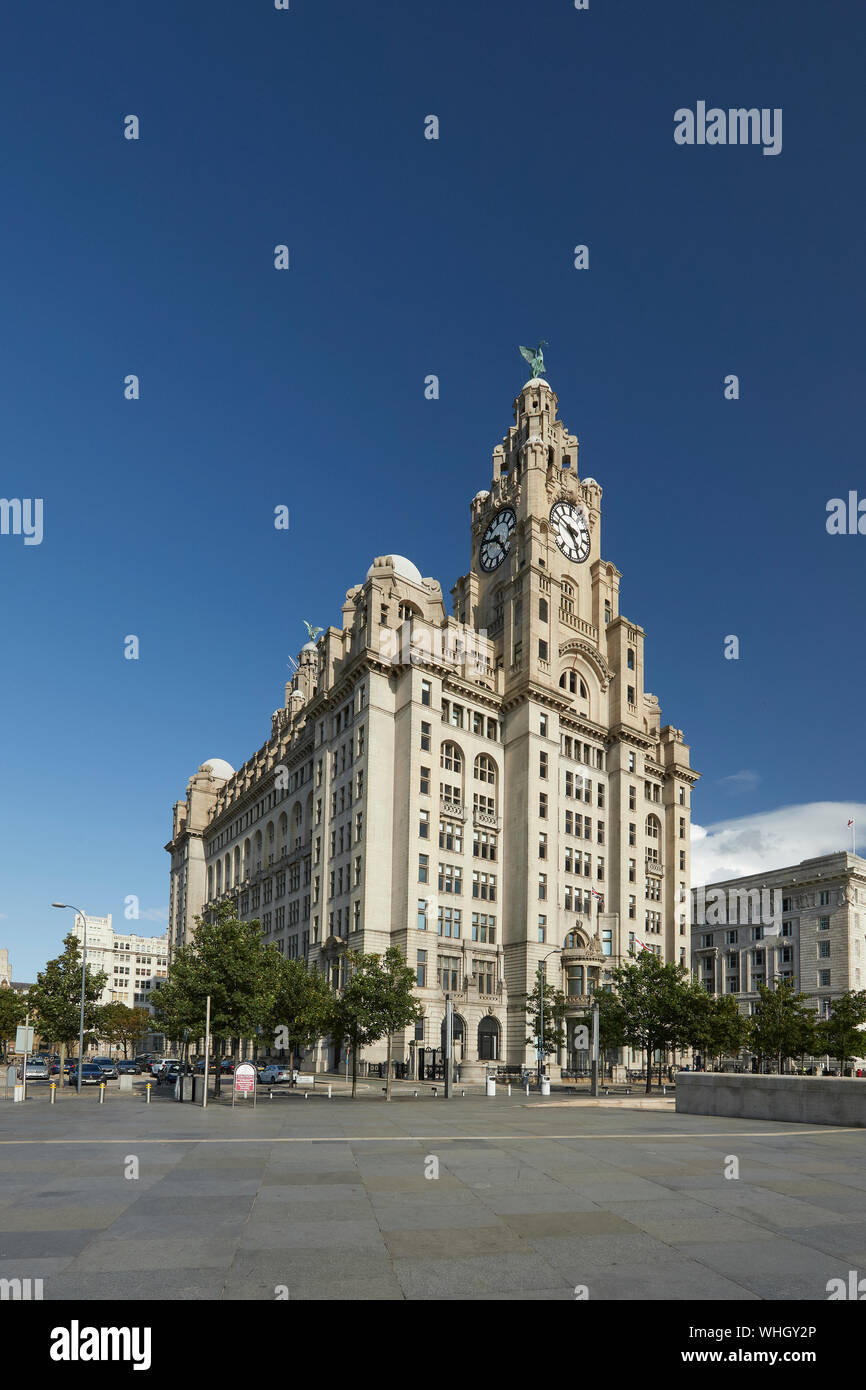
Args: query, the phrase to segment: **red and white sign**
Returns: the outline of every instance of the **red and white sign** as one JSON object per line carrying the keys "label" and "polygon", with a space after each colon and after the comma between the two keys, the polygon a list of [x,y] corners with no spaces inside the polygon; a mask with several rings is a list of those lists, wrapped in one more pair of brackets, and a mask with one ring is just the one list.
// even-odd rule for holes
{"label": "red and white sign", "polygon": [[254,1066],[248,1063],[241,1063],[235,1068],[234,1077],[234,1091],[246,1094],[255,1092],[256,1078],[256,1071]]}

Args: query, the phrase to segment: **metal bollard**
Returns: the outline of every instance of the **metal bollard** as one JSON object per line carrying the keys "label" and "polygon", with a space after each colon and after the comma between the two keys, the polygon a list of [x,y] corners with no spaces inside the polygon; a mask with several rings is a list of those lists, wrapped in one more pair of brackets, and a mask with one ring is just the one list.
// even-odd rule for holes
{"label": "metal bollard", "polygon": [[465,1097],[466,1093],[465,1090],[461,1090],[461,1096],[464,1097]]}
{"label": "metal bollard", "polygon": [[509,1098],[511,1095],[511,1085],[510,1082],[507,1086],[507,1094]]}
{"label": "metal bollard", "polygon": [[55,1101],[56,1083],[51,1081],[50,1086],[50,1103],[54,1105]]}
{"label": "metal bollard", "polygon": [[146,1084],[146,1102],[148,1105],[151,1101],[151,1094],[152,1084],[149,1080]]}
{"label": "metal bollard", "polygon": [[273,1093],[272,1089],[268,1089],[268,1096],[270,1100],[273,1100]]}
{"label": "metal bollard", "polygon": [[414,1099],[418,1097],[418,1091],[416,1088],[413,1092]]}
{"label": "metal bollard", "polygon": [[99,1103],[104,1104],[105,1084],[103,1081],[100,1085],[100,1099]]}
{"label": "metal bollard", "polygon": [[528,1081],[525,1086],[525,1093],[528,1097],[530,1093],[530,1087]]}
{"label": "metal bollard", "polygon": [[332,1098],[332,1086],[330,1082],[328,1085],[328,1099]]}

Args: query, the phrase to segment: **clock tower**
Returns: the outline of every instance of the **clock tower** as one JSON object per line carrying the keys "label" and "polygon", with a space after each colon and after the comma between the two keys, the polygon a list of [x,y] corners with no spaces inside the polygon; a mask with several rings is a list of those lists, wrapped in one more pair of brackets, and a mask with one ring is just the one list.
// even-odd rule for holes
{"label": "clock tower", "polygon": [[[601,487],[594,478],[579,476],[577,439],[557,416],[557,397],[545,378],[528,380],[514,402],[514,424],[494,450],[491,486],[471,502],[471,569],[452,589],[456,618],[487,636],[501,700],[503,759],[502,830],[502,939],[509,1006],[508,1053],[521,1056],[525,1040],[525,1004],[543,960],[547,982],[564,989],[572,1016],[565,1029],[570,1040],[595,987],[609,977],[611,967],[646,948],[665,960],[688,961],[689,801],[695,780],[681,731],[661,724],[658,700],[644,686],[644,629],[619,613],[619,569],[601,556]],[[583,1065],[568,1041],[562,1064]]]}

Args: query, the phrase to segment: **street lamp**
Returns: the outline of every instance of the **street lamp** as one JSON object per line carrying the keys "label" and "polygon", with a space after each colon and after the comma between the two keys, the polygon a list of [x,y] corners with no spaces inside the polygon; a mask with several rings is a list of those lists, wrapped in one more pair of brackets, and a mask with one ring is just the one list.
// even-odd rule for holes
{"label": "street lamp", "polygon": [[85,914],[79,909],[72,905],[55,902],[52,907],[71,910],[81,917],[83,922],[82,967],[79,1043],[77,1090],[80,1096],[82,1083],[83,1044],[84,1026],[86,954],[86,927],[87,919]]}
{"label": "street lamp", "polygon": [[540,1092],[544,1073],[544,1031],[543,1027],[544,1019],[544,1000],[543,996],[544,984],[544,966],[547,959],[554,954],[561,953],[562,948],[555,948],[543,957],[539,962],[538,970],[539,974],[539,993],[540,1003],[539,1026],[538,1084]]}

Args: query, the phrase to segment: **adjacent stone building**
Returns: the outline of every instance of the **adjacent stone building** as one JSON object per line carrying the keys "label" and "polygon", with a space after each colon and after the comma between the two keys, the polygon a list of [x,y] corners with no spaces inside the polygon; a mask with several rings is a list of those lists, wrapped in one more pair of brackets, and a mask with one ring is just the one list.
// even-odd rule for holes
{"label": "adjacent stone building", "polygon": [[[514,401],[514,424],[493,452],[492,480],[469,504],[469,571],[452,587],[453,613],[448,613],[440,584],[399,554],[380,556],[346,595],[340,621],[304,645],[266,742],[237,772],[218,758],[202,765],[174,810],[169,935],[173,947],[187,940],[196,914],[228,897],[287,955],[304,957],[339,987],[345,978],[345,948],[379,952],[396,943],[415,970],[424,1023],[395,1041],[393,1054],[418,1075],[441,1047],[446,990],[454,1000],[456,1052],[468,1079],[492,1061],[534,1064],[525,1006],[543,961],[547,980],[563,988],[575,1019],[587,1005],[590,989],[634,948],[686,963],[691,789],[697,779],[680,729],[662,723],[658,700],[645,689],[645,630],[618,610],[620,572],[601,552],[602,487],[578,471],[578,442],[557,417],[557,398],[545,379],[532,379]],[[570,1024],[560,1066],[581,1066]],[[333,1067],[342,1058],[327,1041],[317,1062]],[[385,1057],[384,1042],[367,1059]]]}
{"label": "adjacent stone building", "polygon": [[712,994],[734,993],[742,1012],[753,1013],[760,997],[758,987],[779,978],[789,981],[813,1003],[818,1014],[825,1017],[831,1000],[847,991],[866,987],[866,858],[842,850],[790,866],[692,889],[692,970]]}

